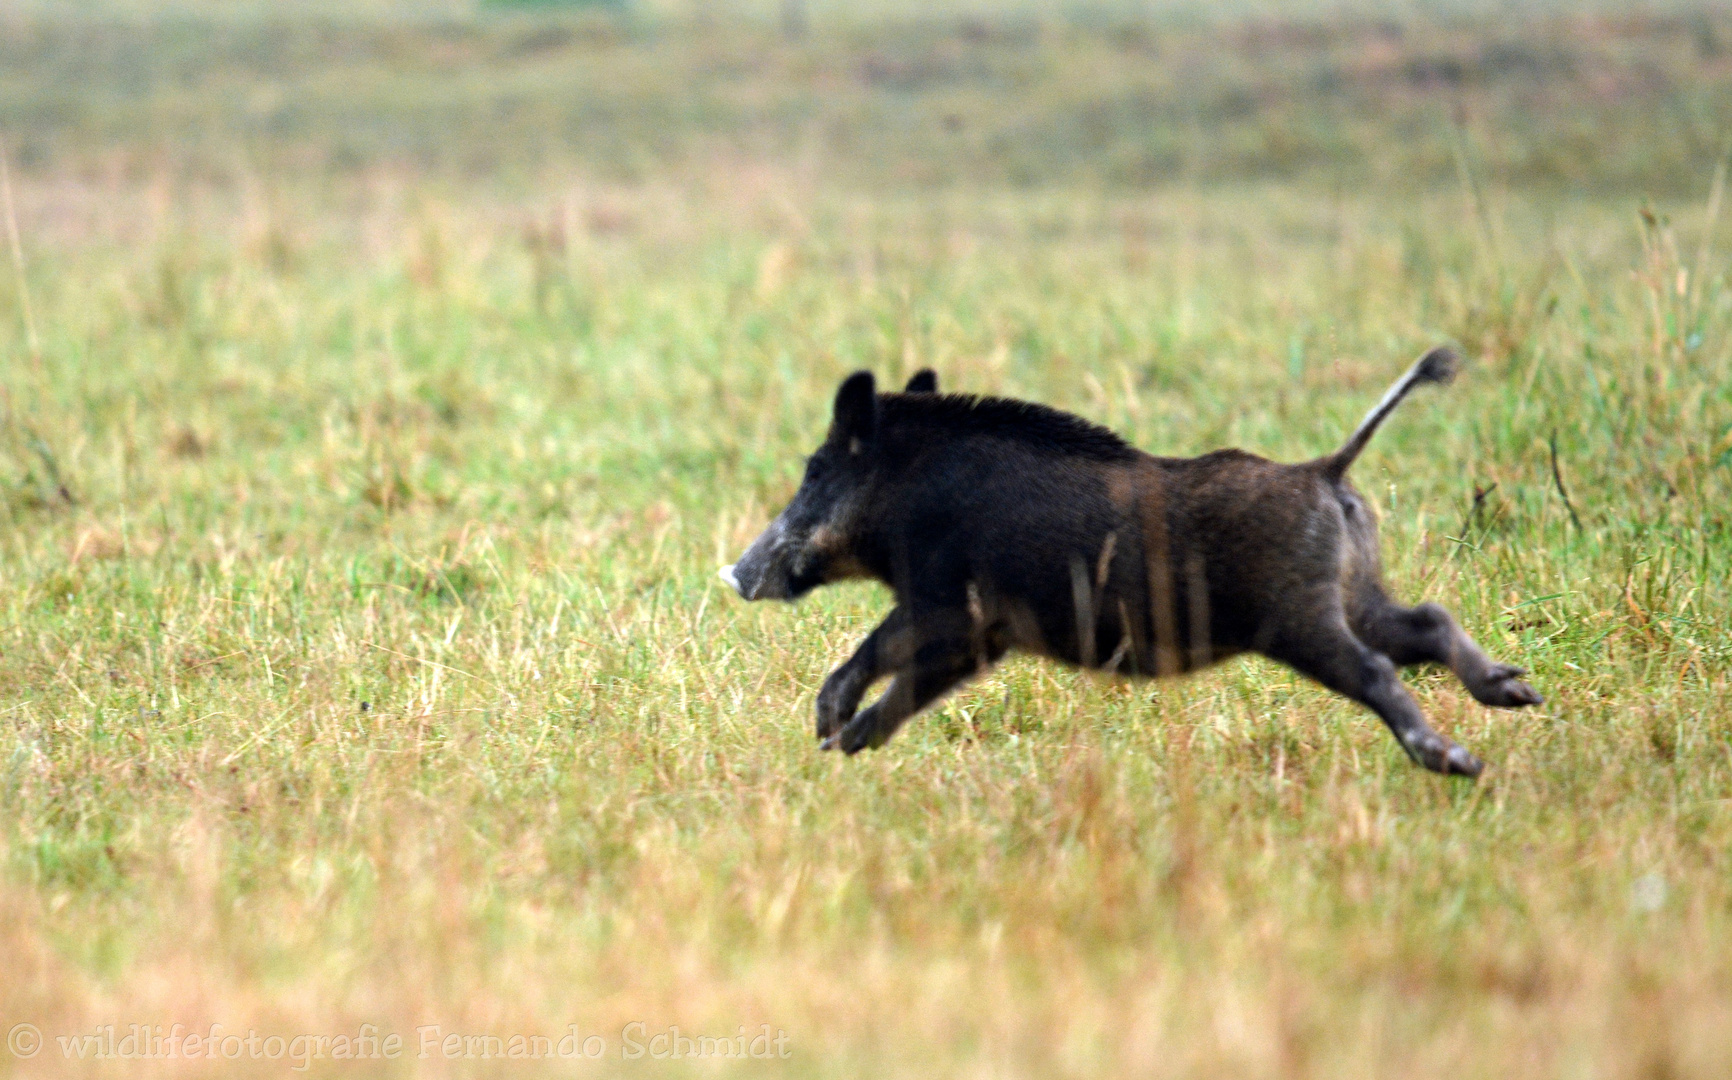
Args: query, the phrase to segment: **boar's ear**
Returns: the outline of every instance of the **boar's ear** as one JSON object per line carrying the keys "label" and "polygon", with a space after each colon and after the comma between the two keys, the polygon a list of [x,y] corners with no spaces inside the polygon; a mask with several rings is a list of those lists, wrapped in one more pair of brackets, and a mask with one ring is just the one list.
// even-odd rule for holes
{"label": "boar's ear", "polygon": [[904,388],[904,393],[936,393],[938,389],[938,382],[936,374],[932,369],[928,368],[919,371],[912,376]]}
{"label": "boar's ear", "polygon": [[873,375],[866,370],[850,375],[841,385],[836,396],[834,406],[833,431],[836,436],[847,441],[851,451],[857,452],[876,435],[878,405]]}

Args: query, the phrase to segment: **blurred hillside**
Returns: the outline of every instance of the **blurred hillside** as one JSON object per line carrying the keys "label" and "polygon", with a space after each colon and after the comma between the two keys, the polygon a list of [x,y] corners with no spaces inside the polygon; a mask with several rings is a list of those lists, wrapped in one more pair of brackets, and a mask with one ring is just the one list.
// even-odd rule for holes
{"label": "blurred hillside", "polygon": [[1377,14],[1320,4],[1288,9],[1301,15],[1241,17],[1181,5],[1081,8],[1042,17],[1029,5],[847,11],[837,5],[806,8],[362,3],[300,6],[198,3],[12,4],[0,18],[0,124],[18,171],[106,182],[168,177],[221,183],[251,171],[279,183],[340,181],[378,169],[510,185],[552,172],[625,182],[698,180],[743,163],[775,162],[810,179],[863,188],[1083,185],[1108,189],[1268,179],[1339,189],[1418,189],[1457,184],[1464,168],[1501,183],[1602,193],[1698,196],[1725,146],[1732,109],[1732,15],[1717,5],[1626,13],[1543,4],[1524,17],[1473,18],[1471,4]]}

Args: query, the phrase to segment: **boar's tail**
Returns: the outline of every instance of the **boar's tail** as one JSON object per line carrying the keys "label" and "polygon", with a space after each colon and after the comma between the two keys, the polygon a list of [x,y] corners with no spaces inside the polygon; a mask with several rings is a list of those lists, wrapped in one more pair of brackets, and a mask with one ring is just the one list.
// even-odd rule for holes
{"label": "boar's tail", "polygon": [[1324,474],[1331,480],[1339,480],[1368,443],[1379,426],[1414,388],[1425,383],[1448,383],[1453,377],[1460,361],[1459,355],[1448,346],[1439,346],[1427,352],[1393,385],[1370,411],[1341,449],[1321,461]]}

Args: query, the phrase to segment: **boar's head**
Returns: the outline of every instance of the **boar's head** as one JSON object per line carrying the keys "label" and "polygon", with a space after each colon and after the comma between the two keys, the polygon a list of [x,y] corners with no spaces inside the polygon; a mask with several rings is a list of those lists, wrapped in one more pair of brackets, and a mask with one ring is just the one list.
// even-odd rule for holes
{"label": "boar's head", "polygon": [[862,518],[872,494],[878,464],[879,402],[872,374],[861,371],[844,380],[836,394],[833,417],[826,440],[809,459],[802,483],[791,502],[733,565],[721,568],[720,576],[746,600],[775,599],[794,600],[821,585],[866,573],[853,552]]}

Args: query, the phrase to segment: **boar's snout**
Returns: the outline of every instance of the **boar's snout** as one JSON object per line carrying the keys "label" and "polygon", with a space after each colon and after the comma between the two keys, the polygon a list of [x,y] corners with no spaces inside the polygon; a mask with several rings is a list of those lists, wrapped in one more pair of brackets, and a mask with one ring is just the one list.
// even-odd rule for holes
{"label": "boar's snout", "polygon": [[791,599],[795,593],[791,587],[789,567],[790,557],[783,522],[778,518],[758,537],[736,563],[721,568],[718,575],[746,601],[766,599]]}

